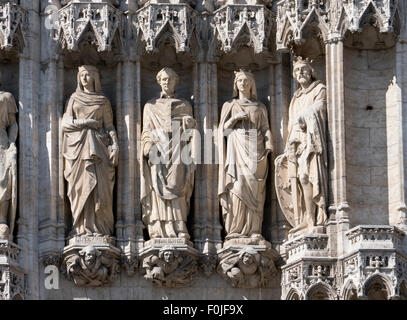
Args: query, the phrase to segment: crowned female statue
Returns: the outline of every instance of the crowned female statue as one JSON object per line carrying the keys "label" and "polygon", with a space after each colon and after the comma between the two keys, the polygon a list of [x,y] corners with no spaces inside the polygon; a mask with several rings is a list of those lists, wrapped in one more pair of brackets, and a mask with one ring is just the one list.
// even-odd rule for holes
{"label": "crowned female statue", "polygon": [[268,114],[265,105],[257,100],[257,92],[253,74],[245,71],[235,72],[233,99],[225,103],[222,108],[219,129],[218,147],[219,151],[219,182],[218,191],[226,232],[226,240],[237,238],[250,238],[255,241],[264,240],[261,236],[264,204],[266,191],[266,180],[268,173],[268,165],[267,156],[272,150],[272,139],[269,127]]}
{"label": "crowned female statue", "polygon": [[67,194],[70,200],[73,222],[72,235],[85,235],[92,236],[111,235],[113,231],[114,220],[112,207],[113,203],[113,189],[115,181],[115,168],[118,162],[118,144],[116,132],[113,123],[113,114],[109,99],[102,94],[98,68],[91,66],[80,66],[77,76],[77,88],[70,98],[62,121],[63,139],[63,154],[65,161],[64,176],[68,183],[68,189]]}
{"label": "crowned female statue", "polygon": [[174,89],[179,80],[178,75],[170,68],[165,67],[156,75],[157,83],[161,86],[161,93],[159,98],[150,100],[145,104],[143,114],[143,128],[141,142],[142,151],[141,172],[141,201],[143,209],[143,222],[147,225],[150,238],[190,238],[186,225],[190,204],[190,199],[194,186],[195,163],[179,156],[183,154],[188,144],[195,145],[190,141],[197,138],[193,133],[189,139],[182,138],[184,134],[196,127],[196,122],[193,117],[193,111],[189,102],[176,97]]}
{"label": "crowned female statue", "polygon": [[312,233],[317,229],[322,226],[327,218],[326,210],[327,192],[327,161],[326,138],[326,89],[321,81],[316,80],[316,73],[309,61],[298,57],[294,62],[293,75],[299,85],[298,89],[295,93],[289,108],[288,136],[284,153],[275,159],[276,175],[276,190],[278,199],[283,212],[288,221],[293,227],[289,232],[291,236],[307,232]]}

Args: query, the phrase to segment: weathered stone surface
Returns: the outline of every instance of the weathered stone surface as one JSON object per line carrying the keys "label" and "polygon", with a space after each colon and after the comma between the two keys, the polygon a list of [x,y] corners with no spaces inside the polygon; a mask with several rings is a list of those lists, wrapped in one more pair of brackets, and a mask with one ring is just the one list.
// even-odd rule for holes
{"label": "weathered stone surface", "polygon": [[[405,110],[407,98],[407,1],[357,0],[344,1],[296,0],[267,1],[255,0],[198,1],[166,0],[36,0],[30,1],[0,0],[0,65],[3,91],[12,94],[18,107],[17,121],[20,132],[16,141],[18,194],[15,228],[8,239],[0,241],[0,288],[2,299],[162,299],[166,300],[195,299],[407,299],[406,254],[407,207],[405,197],[407,154],[407,119]],[[181,79],[175,94],[192,106],[197,131],[202,136],[200,149],[203,163],[196,163],[194,182],[183,219],[189,238],[150,238],[144,224],[141,202],[142,116],[147,101],[159,97],[161,89],[154,78],[163,67],[171,67]],[[76,237],[70,235],[74,207],[67,196],[69,187],[64,179],[65,167],[62,122],[66,104],[77,85],[77,68],[82,65],[92,65],[100,69],[100,89],[110,102],[120,152],[114,172],[115,180],[111,195],[95,206],[95,213],[105,212],[106,205],[112,208],[109,237],[90,234]],[[219,182],[216,142],[213,130],[218,129],[222,107],[233,95],[234,72],[242,68],[251,73],[256,83],[257,102],[264,105],[271,134],[271,145],[264,191],[264,203],[258,209],[263,213],[257,237],[228,238],[230,227],[223,223],[217,194]],[[298,237],[293,233],[288,240],[289,224],[277,200],[274,161],[289,140],[289,103],[299,86],[292,77],[292,62],[299,56],[310,59],[326,89],[326,131],[327,171],[326,220]],[[70,274],[52,282],[59,290],[47,288],[57,268]],[[250,224],[236,218],[242,230]],[[92,172],[83,169],[78,177]],[[204,138],[211,149],[205,148]],[[102,179],[108,176],[104,169]]]}

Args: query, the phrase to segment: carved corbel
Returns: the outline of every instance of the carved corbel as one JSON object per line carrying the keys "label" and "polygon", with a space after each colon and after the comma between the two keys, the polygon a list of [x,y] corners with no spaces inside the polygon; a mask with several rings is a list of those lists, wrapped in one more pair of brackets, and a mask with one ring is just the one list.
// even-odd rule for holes
{"label": "carved corbel", "polygon": [[240,246],[229,246],[222,250],[218,253],[219,259],[218,271],[225,279],[230,280],[233,287],[244,288],[253,288],[268,287],[275,278],[278,271],[275,263],[278,258],[278,254],[273,249],[262,246],[253,246],[244,245]]}
{"label": "carved corbel", "polygon": [[166,287],[170,288],[179,287],[184,287],[190,285],[197,275],[198,271],[199,254],[197,250],[192,247],[192,244],[184,239],[167,239],[163,238],[160,244],[161,239],[153,239],[147,242],[144,248],[140,253],[140,259],[142,262],[142,268],[144,272],[144,278],[150,281],[155,285],[159,287]]}
{"label": "carved corbel", "polygon": [[62,273],[70,280],[80,287],[88,287],[86,286],[96,287],[111,284],[117,277],[120,272],[120,262],[121,254],[120,249],[113,246],[113,238],[101,237],[93,237],[84,236],[71,239],[69,245],[64,248],[62,267]]}

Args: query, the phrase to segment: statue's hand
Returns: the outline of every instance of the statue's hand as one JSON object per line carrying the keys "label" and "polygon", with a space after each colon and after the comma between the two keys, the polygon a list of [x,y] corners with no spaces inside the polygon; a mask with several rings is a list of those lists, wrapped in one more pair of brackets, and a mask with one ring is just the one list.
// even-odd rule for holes
{"label": "statue's hand", "polygon": [[113,166],[117,166],[118,165],[119,155],[119,149],[117,145],[115,144],[111,145],[113,146],[109,146],[110,159],[109,157],[109,159],[111,163]]}
{"label": "statue's hand", "polygon": [[234,120],[237,121],[244,120],[248,120],[249,118],[249,116],[247,112],[243,111],[241,112],[240,112],[234,116]]}
{"label": "statue's hand", "polygon": [[148,157],[151,149],[153,145],[152,142],[149,141],[145,143],[143,150],[143,155],[146,157]]}
{"label": "statue's hand", "polygon": [[299,127],[302,131],[306,131],[307,126],[306,123],[304,115],[301,114],[297,119],[297,123]]}
{"label": "statue's hand", "polygon": [[95,130],[99,129],[101,125],[100,121],[92,119],[88,119],[84,120],[84,126],[87,127],[92,128],[90,129],[95,129]]}

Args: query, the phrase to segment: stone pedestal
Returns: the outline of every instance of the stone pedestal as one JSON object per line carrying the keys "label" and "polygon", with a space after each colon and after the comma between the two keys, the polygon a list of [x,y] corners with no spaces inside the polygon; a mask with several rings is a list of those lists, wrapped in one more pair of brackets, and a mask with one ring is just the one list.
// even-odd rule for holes
{"label": "stone pedestal", "polygon": [[0,300],[22,300],[25,298],[26,290],[26,283],[25,274],[22,269],[18,266],[17,258],[21,250],[21,248],[12,242],[5,240],[0,240]]}
{"label": "stone pedestal", "polygon": [[152,282],[156,285],[162,287],[179,287],[188,286],[192,282],[198,271],[198,263],[200,256],[199,252],[193,248],[192,242],[188,240],[180,238],[156,238],[145,242],[144,246],[139,255],[142,262],[142,267],[145,273],[144,278]]}
{"label": "stone pedestal", "polygon": [[248,238],[243,238],[239,239],[232,239],[224,242],[224,248],[218,251],[218,261],[219,259],[218,271],[225,279],[230,280],[233,287],[248,288],[253,288],[268,287],[271,283],[277,273],[277,269],[274,263],[278,260],[279,254],[275,250],[271,248],[271,244],[264,240],[256,240]]}
{"label": "stone pedestal", "polygon": [[68,279],[72,280],[77,286],[92,286],[96,287],[112,283],[120,272],[120,249],[115,247],[115,238],[106,236],[102,237],[82,236],[78,237],[74,237],[68,240],[68,246],[64,247],[62,268]]}
{"label": "stone pedestal", "polygon": [[337,298],[335,287],[336,261],[331,257],[328,244],[329,237],[325,234],[304,234],[283,243],[283,251],[285,251],[286,264],[282,268],[282,299],[291,300],[291,299],[320,300],[332,300]]}

